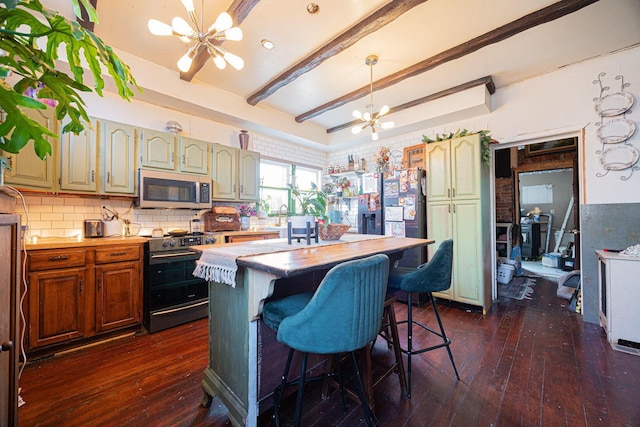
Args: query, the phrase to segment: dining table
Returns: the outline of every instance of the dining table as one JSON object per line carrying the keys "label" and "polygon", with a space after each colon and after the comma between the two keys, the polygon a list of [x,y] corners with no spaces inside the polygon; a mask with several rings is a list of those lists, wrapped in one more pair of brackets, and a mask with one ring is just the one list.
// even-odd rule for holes
{"label": "dining table", "polygon": [[[315,290],[329,270],[340,263],[377,254],[387,254],[391,267],[398,261],[406,250],[431,244],[434,240],[391,236],[345,234],[339,240],[312,242],[308,245],[306,241],[288,243],[286,239],[273,239],[221,245],[203,245],[192,247],[202,255],[193,274],[209,281],[209,358],[202,382],[204,395],[202,405],[209,408],[215,396],[226,406],[231,423],[236,426],[256,426],[260,415],[273,406],[272,392],[279,383],[289,348],[277,341],[275,332],[265,325],[261,318],[262,308],[266,302],[293,294]],[[327,357],[317,354],[308,364],[311,373],[324,371]]]}

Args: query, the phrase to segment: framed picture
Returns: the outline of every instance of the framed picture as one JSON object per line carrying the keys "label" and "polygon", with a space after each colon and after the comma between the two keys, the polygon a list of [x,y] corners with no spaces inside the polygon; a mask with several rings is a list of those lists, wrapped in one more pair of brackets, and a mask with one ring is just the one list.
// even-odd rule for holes
{"label": "framed picture", "polygon": [[547,141],[539,143],[530,144],[525,146],[525,156],[531,156],[550,153],[553,152],[569,151],[577,149],[577,137],[573,137],[571,138],[567,138]]}
{"label": "framed picture", "polygon": [[421,143],[403,149],[403,168],[410,168],[419,167],[425,169],[426,160],[425,159],[425,143]]}

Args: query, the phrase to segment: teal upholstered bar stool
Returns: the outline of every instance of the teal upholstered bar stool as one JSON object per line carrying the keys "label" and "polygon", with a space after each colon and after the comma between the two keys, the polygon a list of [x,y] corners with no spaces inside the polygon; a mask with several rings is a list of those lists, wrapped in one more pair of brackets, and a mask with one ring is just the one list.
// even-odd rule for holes
{"label": "teal upholstered bar stool", "polygon": [[[366,346],[375,339],[381,327],[389,269],[389,258],[381,254],[361,259],[345,262],[334,267],[327,273],[315,293],[297,294],[267,303],[263,311],[263,321],[277,332],[277,341],[287,345],[290,349],[281,383],[274,392],[276,425],[279,425],[279,404],[285,387],[298,384],[298,390],[295,417],[295,425],[300,426],[304,382],[323,378],[337,374],[332,373],[306,378],[308,353],[327,354],[351,353],[350,357],[355,373],[358,396],[368,425],[377,420],[370,410],[364,391],[354,352]],[[294,350],[302,352],[302,360],[299,380],[287,382]]]}
{"label": "teal upholstered bar stool", "polygon": [[[415,268],[404,268],[400,267],[392,268],[390,272],[388,286],[390,291],[397,289],[407,292],[407,308],[408,316],[407,320],[398,321],[399,324],[407,322],[407,348],[402,350],[407,356],[408,397],[411,397],[411,360],[412,356],[440,348],[445,347],[454,370],[457,379],[460,378],[450,348],[451,341],[446,334],[432,293],[447,290],[451,287],[453,254],[453,241],[449,239],[442,242],[430,261]],[[426,293],[432,305],[439,327],[438,331],[412,319],[412,293]],[[442,342],[435,345],[419,349],[413,349],[413,330],[414,324],[442,338]]]}

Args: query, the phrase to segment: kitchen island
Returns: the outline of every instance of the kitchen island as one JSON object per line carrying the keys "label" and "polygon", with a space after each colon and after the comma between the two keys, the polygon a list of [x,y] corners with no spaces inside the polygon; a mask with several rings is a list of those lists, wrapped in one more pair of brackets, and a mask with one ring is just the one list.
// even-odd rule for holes
{"label": "kitchen island", "polygon": [[[205,370],[202,385],[205,395],[203,401],[203,406],[210,406],[213,396],[217,396],[227,407],[230,419],[235,426],[255,426],[261,413],[272,406],[271,393],[278,383],[286,360],[287,348],[276,341],[276,334],[261,321],[262,306],[271,299],[278,299],[288,295],[315,289],[329,269],[343,262],[381,253],[389,256],[391,263],[401,258],[405,250],[430,244],[433,240],[410,238],[358,235],[344,235],[341,240],[331,244],[293,245],[280,251],[265,247],[264,252],[256,248],[254,255],[239,256],[235,260],[238,268],[233,285],[209,281],[209,365]],[[319,357],[308,364],[311,371],[324,369],[324,359]],[[212,246],[202,245],[193,249],[203,251],[203,259]],[[265,242],[249,242],[242,245],[259,245]],[[235,245],[224,245],[229,248]]]}

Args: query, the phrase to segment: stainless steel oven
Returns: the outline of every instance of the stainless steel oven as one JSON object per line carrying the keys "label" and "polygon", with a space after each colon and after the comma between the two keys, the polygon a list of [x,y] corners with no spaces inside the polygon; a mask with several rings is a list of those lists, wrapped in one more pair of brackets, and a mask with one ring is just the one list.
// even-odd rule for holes
{"label": "stainless steel oven", "polygon": [[144,302],[144,326],[151,333],[166,329],[195,320],[207,317],[208,313],[208,287],[206,281],[192,276],[196,263],[200,255],[191,250],[191,246],[214,243],[216,239],[209,235],[188,235],[180,237],[174,237],[168,236],[149,239],[145,247]]}

